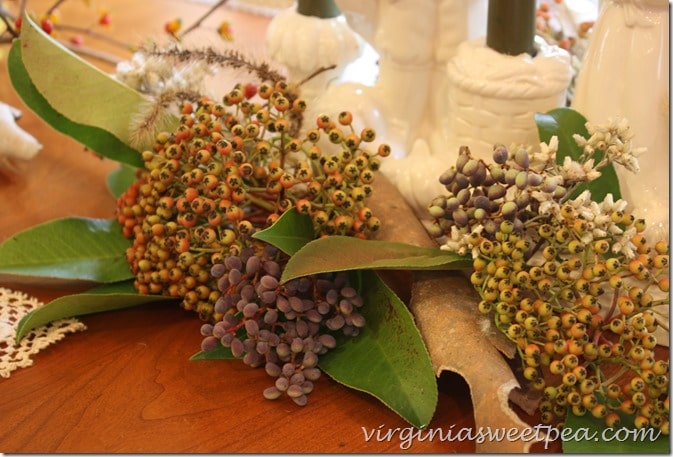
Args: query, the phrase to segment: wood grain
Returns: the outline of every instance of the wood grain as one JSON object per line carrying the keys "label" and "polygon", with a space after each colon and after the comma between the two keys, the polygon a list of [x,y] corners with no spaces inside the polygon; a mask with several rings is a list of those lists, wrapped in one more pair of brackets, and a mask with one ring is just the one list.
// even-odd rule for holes
{"label": "wood grain", "polygon": [[[34,366],[15,371],[9,379],[0,379],[0,452],[25,453],[77,452],[96,453],[193,452],[354,453],[405,452],[428,453],[474,452],[474,443],[467,441],[416,440],[409,449],[403,449],[399,434],[389,439],[367,441],[364,432],[406,429],[409,425],[371,396],[345,388],[323,375],[303,409],[288,401],[266,401],[260,394],[272,381],[262,370],[249,369],[239,361],[188,361],[200,347],[199,322],[195,315],[184,311],[173,304],[155,304],[81,318],[89,330],[68,337],[34,357]],[[52,130],[23,106],[10,87],[4,61],[0,59],[0,100],[25,110],[20,125],[38,138],[45,148],[35,160],[19,165],[20,173],[0,178],[0,241],[30,226],[62,216],[112,217],[115,202],[105,186],[105,175],[116,166]],[[200,3],[172,0],[119,0],[110,4],[113,23],[110,34],[124,40],[137,40],[145,34],[161,35],[166,20],[180,16],[186,25],[203,13],[208,7]],[[430,428],[446,431],[475,427],[468,387],[461,377],[447,372],[438,380],[440,392],[438,407]],[[263,49],[264,29],[268,19],[224,8],[215,14],[204,32],[212,33],[222,19],[231,21],[237,44],[258,53]],[[21,290],[44,301],[80,291],[81,287],[58,288],[46,283],[5,284],[0,285]],[[81,11],[78,2],[65,2],[61,12],[64,22],[77,23]],[[52,1],[29,1],[34,11],[43,11]],[[100,48],[108,52],[120,51],[102,43]],[[207,34],[194,35],[207,44]],[[560,450],[557,443],[547,452]]]}

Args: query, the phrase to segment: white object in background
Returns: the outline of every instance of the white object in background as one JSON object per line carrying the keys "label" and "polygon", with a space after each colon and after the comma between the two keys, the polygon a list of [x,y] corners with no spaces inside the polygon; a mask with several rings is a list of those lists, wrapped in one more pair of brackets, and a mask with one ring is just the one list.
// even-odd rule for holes
{"label": "white object in background", "polygon": [[[375,33],[370,33],[375,51],[379,53],[379,77],[371,87],[361,84],[334,84],[310,106],[306,118],[325,112],[333,116],[345,109],[352,111],[356,130],[368,125],[376,129],[378,141],[390,144],[392,155],[382,162],[382,170],[400,189],[419,216],[425,216],[426,198],[432,198],[444,189],[438,182],[439,174],[452,164],[439,153],[444,151],[445,143],[441,131],[451,114],[445,102],[447,62],[455,55],[458,45],[469,37],[484,34],[486,2],[482,0],[378,0],[372,2],[377,8],[368,5],[353,5],[351,0],[339,0],[339,5],[343,11],[355,11],[360,14],[360,19],[375,24]],[[440,159],[434,160],[433,153]]]}
{"label": "white object in background", "polygon": [[577,80],[572,106],[593,123],[603,123],[609,118],[626,118],[634,135],[633,142],[635,146],[647,148],[647,152],[639,157],[640,172],[636,175],[616,165],[623,200],[628,201],[636,217],[644,218],[647,222],[648,232],[658,239],[667,239],[669,232],[670,205],[669,196],[670,165],[669,122],[669,2],[665,0],[603,0]]}
{"label": "white object in background", "polygon": [[16,121],[21,115],[21,111],[7,104],[0,102],[0,161],[6,162],[12,159],[29,160],[35,157],[43,146],[31,135],[22,129],[17,125]]}
{"label": "white object in background", "polygon": [[385,111],[389,134],[393,136],[391,142],[402,144],[407,154],[416,140],[420,138],[429,142],[431,149],[442,149],[446,146],[441,140],[437,142],[437,133],[452,115],[445,101],[447,83],[446,64],[456,54],[459,44],[475,33],[474,28],[480,28],[471,21],[471,12],[481,10],[482,1],[446,0],[380,0],[373,46],[381,57],[379,64],[379,78],[376,84],[376,90],[384,105],[381,110]]}
{"label": "white object in background", "polygon": [[299,83],[321,68],[336,65],[335,69],[321,72],[302,85],[302,96],[310,100],[326,90],[329,85],[341,80],[345,67],[359,57],[363,50],[364,40],[350,28],[343,14],[332,18],[321,18],[303,15],[297,12],[297,8],[293,6],[278,13],[271,21],[267,30],[266,40],[269,56],[276,62],[286,67],[289,81]]}
{"label": "white object in background", "polygon": [[[406,156],[417,139],[424,139],[433,148],[436,142],[430,139],[449,116],[443,95],[446,85],[446,63],[455,54],[457,46],[471,35],[483,32],[485,24],[476,22],[476,13],[485,11],[485,0],[378,0],[366,5],[355,5],[349,0],[339,0],[339,4],[347,13],[358,15],[361,29],[363,22],[375,25],[375,31],[367,30],[367,35],[371,38],[374,52],[378,55],[378,78],[371,83],[371,87],[349,85],[348,89],[357,90],[359,99],[368,99],[369,108],[382,114],[385,128],[377,130],[380,138],[393,146],[393,157],[398,158]],[[333,85],[318,100],[319,112],[337,113],[348,108],[343,97],[348,97],[343,88]],[[360,73],[372,75],[364,65],[356,68]],[[370,85],[365,81],[359,80],[365,85]],[[373,59],[369,58],[370,68]]]}
{"label": "white object in background", "polygon": [[427,209],[430,202],[436,197],[446,193],[446,189],[439,181],[439,176],[451,165],[437,154],[433,155],[426,140],[422,139],[416,139],[407,156],[396,160],[382,160],[381,171],[397,188],[408,204],[414,211],[417,217],[422,221],[431,219]]}
{"label": "white object in background", "polygon": [[450,162],[455,162],[460,145],[468,146],[475,157],[490,160],[494,143],[502,143],[508,146],[512,143],[534,145],[540,143],[533,114],[564,106],[567,88],[571,78],[570,55],[564,50],[556,46],[549,46],[542,40],[537,40],[538,53],[534,58],[525,53],[515,56],[501,54],[487,47],[484,37],[462,43],[456,56],[448,63],[449,83],[447,101],[448,109],[451,114],[445,133],[449,147]]}

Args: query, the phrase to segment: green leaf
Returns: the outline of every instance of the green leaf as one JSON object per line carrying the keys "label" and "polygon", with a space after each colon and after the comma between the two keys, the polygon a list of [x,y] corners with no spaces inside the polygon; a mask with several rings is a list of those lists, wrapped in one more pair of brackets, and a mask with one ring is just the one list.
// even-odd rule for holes
{"label": "green leaf", "polygon": [[53,220],[27,229],[5,240],[0,246],[0,273],[19,275],[67,279],[86,280],[104,283],[120,281],[134,277],[126,260],[125,252],[131,242],[125,238],[117,221],[108,219],[96,219],[71,217]]}
{"label": "green leaf", "polygon": [[331,236],[312,241],[307,244],[291,257],[283,272],[281,282],[285,282],[295,278],[319,273],[365,269],[429,269],[438,270],[470,268],[473,264],[470,257],[460,256],[452,252],[435,248],[425,248],[398,242],[367,240],[345,236]]}
{"label": "green leaf", "polygon": [[137,168],[122,163],[121,166],[111,171],[107,177],[107,187],[115,198],[119,198],[131,185],[136,179],[136,172]]}
{"label": "green leaf", "polygon": [[255,233],[252,237],[268,243],[289,255],[293,255],[306,244],[315,238],[312,222],[310,216],[300,214],[293,208],[284,213],[268,228]]}
{"label": "green leaf", "polygon": [[17,327],[16,341],[20,340],[32,329],[60,319],[77,316],[119,309],[151,303],[172,300],[164,296],[139,294],[135,291],[132,280],[102,285],[83,293],[60,297],[31,312],[22,318]]}
{"label": "green leaf", "polygon": [[375,272],[363,271],[361,292],[364,302],[361,312],[367,321],[357,338],[342,337],[336,348],[321,356],[319,367],[335,380],[351,388],[370,393],[414,426],[421,428],[428,426],[436,408],[438,396],[436,378],[429,355],[411,314],[403,303]]}
{"label": "green leaf", "polygon": [[210,351],[201,351],[191,356],[189,360],[221,360],[225,359],[226,360],[235,358],[231,352],[230,348],[224,347],[219,341],[216,348]]}
{"label": "green leaf", "polygon": [[563,453],[581,453],[585,454],[606,453],[617,455],[626,453],[649,454],[657,453],[670,454],[670,448],[669,437],[661,434],[656,429],[635,429],[632,419],[620,414],[622,421],[618,428],[607,428],[602,420],[594,418],[588,414],[581,416],[576,416],[570,412],[566,418],[562,436]]}
{"label": "green leaf", "polygon": [[[147,105],[148,99],[142,94],[130,88],[113,77],[87,62],[46,34],[38,25],[25,15],[22,25],[21,38],[22,60],[27,73],[35,87],[54,109],[73,122],[106,130],[127,145],[132,145],[132,119]],[[45,71],[46,62],[55,71]],[[173,115],[173,123],[177,120]]]}
{"label": "green leaf", "polygon": [[[25,104],[41,118],[56,130],[69,136],[101,155],[117,161],[135,166],[143,166],[142,158],[138,152],[104,129],[74,122],[55,110],[39,92],[32,82],[22,62],[21,40],[15,40],[8,55],[8,69],[11,82],[15,90]],[[87,104],[85,108],[81,106],[82,111],[87,111],[92,104]]]}
{"label": "green leaf", "polygon": [[[574,159],[578,159],[582,153],[582,149],[578,146],[573,138],[573,134],[578,134],[589,139],[588,131],[585,126],[587,119],[578,112],[569,108],[558,108],[545,113],[535,113],[535,120],[537,124],[540,140],[548,143],[552,136],[558,136],[559,145],[556,160],[557,164],[562,164],[565,157],[569,156]],[[593,200],[599,202],[603,200],[607,194],[612,194],[615,200],[621,198],[618,177],[612,164],[609,164],[601,169],[601,176],[597,179],[579,186],[572,195],[573,199],[586,189],[590,190]],[[595,154],[595,163],[599,163],[604,154],[599,152]]]}

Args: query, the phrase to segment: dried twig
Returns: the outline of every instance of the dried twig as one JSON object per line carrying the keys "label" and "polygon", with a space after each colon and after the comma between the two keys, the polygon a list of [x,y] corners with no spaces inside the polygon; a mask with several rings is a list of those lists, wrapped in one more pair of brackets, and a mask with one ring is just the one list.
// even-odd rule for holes
{"label": "dried twig", "polygon": [[54,26],[57,30],[63,30],[78,33],[84,34],[94,38],[111,44],[126,50],[133,50],[134,46],[130,44],[116,39],[107,35],[94,31],[89,28],[81,27],[73,25],[59,23]]}
{"label": "dried twig", "polygon": [[145,49],[144,52],[149,56],[173,59],[178,62],[183,63],[191,61],[202,61],[210,65],[217,65],[234,69],[241,69],[254,74],[262,81],[278,82],[287,79],[283,75],[272,69],[268,63],[264,62],[258,63],[250,61],[247,57],[237,50],[227,50],[220,52],[210,48],[192,50],[180,49],[176,47],[165,49],[161,49],[156,47],[152,49]]}
{"label": "dried twig", "polygon": [[179,37],[175,37],[179,40],[189,33],[198,28],[204,20],[208,18],[213,12],[221,6],[225,4],[229,0],[220,0],[215,4],[205,13],[190,26],[185,29],[180,35]]}
{"label": "dried twig", "polygon": [[[48,16],[52,14],[58,7],[66,1],[67,0],[56,0],[56,1],[46,12],[46,16]],[[22,10],[23,12],[23,7]]]}

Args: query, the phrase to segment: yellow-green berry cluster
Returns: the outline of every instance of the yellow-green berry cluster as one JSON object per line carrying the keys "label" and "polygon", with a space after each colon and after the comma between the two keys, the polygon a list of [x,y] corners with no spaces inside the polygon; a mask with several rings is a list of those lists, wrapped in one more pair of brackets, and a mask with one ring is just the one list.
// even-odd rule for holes
{"label": "yellow-green berry cluster", "polygon": [[[522,363],[520,376],[542,393],[540,411],[542,422],[561,426],[568,411],[578,415],[590,414],[614,428],[622,416],[631,416],[636,427],[652,427],[669,434],[669,361],[657,357],[655,331],[658,326],[657,305],[669,304],[669,246],[666,240],[649,241],[646,237],[646,222],[625,211],[626,202],[608,196],[601,202],[592,202],[588,190],[573,198],[573,191],[587,176],[572,172],[575,164],[567,165],[565,171],[551,159],[535,170],[531,165],[527,151],[523,149],[512,155],[500,146],[495,148],[493,164],[473,158],[466,147],[462,150],[455,166],[441,176],[449,193],[433,200],[428,209],[435,218],[434,234],[443,238],[449,248],[473,256],[473,270],[470,279],[480,296],[479,312],[491,316],[496,327],[515,343]],[[571,175],[583,178],[573,182]]]}

